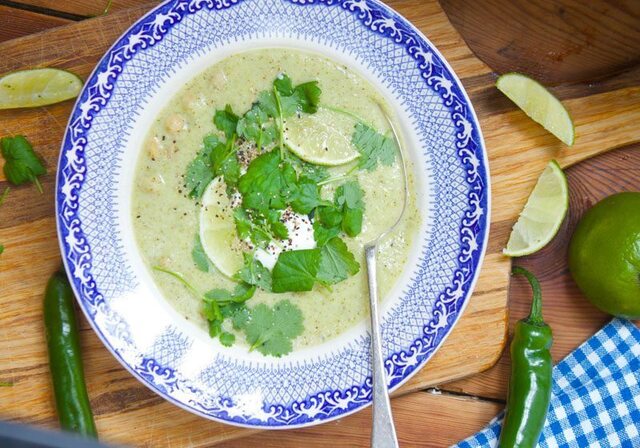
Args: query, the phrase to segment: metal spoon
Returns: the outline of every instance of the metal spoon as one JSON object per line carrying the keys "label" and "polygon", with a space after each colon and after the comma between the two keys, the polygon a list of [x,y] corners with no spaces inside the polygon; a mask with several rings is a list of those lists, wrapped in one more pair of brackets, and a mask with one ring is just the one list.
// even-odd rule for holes
{"label": "metal spoon", "polygon": [[378,311],[378,291],[376,262],[378,246],[383,239],[396,229],[402,218],[406,208],[408,192],[408,183],[402,149],[398,134],[392,122],[382,107],[378,105],[382,111],[391,129],[397,146],[402,171],[404,192],[402,199],[402,209],[395,223],[364,246],[367,268],[371,323],[372,373],[372,397],[373,419],[371,443],[371,448],[399,448],[398,444],[387,386],[387,381],[382,350],[379,318]]}

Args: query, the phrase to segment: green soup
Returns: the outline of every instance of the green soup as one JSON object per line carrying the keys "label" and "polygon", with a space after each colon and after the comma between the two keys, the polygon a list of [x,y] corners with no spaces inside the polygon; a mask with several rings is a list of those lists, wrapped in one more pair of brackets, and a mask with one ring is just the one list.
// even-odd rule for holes
{"label": "green soup", "polygon": [[[296,82],[317,81],[322,91],[321,103],[346,110],[381,130],[388,129],[388,125],[377,103],[384,104],[384,100],[372,85],[350,69],[318,55],[290,49],[264,49],[237,54],[221,61],[194,77],[171,99],[153,122],[140,153],[133,190],[132,209],[135,235],[143,260],[149,268],[158,264],[183,274],[196,289],[202,292],[217,288],[232,289],[237,283],[213,269],[205,273],[198,269],[191,254],[199,227],[200,205],[186,194],[184,175],[189,164],[203,147],[203,138],[210,134],[221,135],[212,120],[214,111],[229,105],[236,111],[248,111],[260,92],[269,90],[276,75],[283,72]],[[364,245],[393,224],[400,213],[403,202],[403,179],[401,165],[397,162],[390,166],[381,165],[371,172],[365,169],[352,172],[352,178],[358,181],[363,192],[365,208],[361,233],[354,238],[344,237],[344,241],[360,265],[359,273],[331,286],[315,285],[311,291],[275,293],[258,290],[246,304],[251,307],[263,303],[271,306],[283,299],[287,299],[301,310],[304,320],[304,332],[293,341],[293,349],[320,344],[342,333],[367,317],[368,303],[367,277],[363,251]],[[401,223],[379,248],[378,277],[382,299],[391,290],[405,267],[411,245],[420,224],[420,218],[416,205],[411,163],[407,162],[409,200]],[[206,331],[208,323],[202,313],[202,300],[193,294],[172,276],[149,269],[162,294],[180,314]],[[321,189],[323,199],[332,200],[336,185],[329,183]],[[351,166],[328,167],[331,176],[347,173]],[[234,333],[229,322],[224,322],[223,330]],[[243,338],[237,338],[237,343],[244,344]]]}

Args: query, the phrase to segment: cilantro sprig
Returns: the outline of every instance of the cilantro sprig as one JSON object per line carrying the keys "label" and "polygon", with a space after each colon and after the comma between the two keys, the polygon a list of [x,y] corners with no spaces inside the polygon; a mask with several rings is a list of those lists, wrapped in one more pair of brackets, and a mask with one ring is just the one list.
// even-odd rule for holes
{"label": "cilantro sprig", "polygon": [[264,355],[270,355],[276,357],[280,357],[291,352],[293,348],[292,340],[301,335],[304,329],[302,312],[299,308],[288,300],[283,300],[270,307],[264,304],[260,304],[251,309],[245,309],[234,316],[233,323],[234,329],[243,331],[250,346],[250,351],[257,350]]}
{"label": "cilantro sprig", "polygon": [[19,135],[14,137],[5,137],[0,140],[0,152],[5,160],[3,171],[8,181],[15,185],[21,185],[28,182],[34,183],[39,191],[43,192],[38,176],[46,174],[46,169],[41,160],[34,151],[32,146],[24,136]]}

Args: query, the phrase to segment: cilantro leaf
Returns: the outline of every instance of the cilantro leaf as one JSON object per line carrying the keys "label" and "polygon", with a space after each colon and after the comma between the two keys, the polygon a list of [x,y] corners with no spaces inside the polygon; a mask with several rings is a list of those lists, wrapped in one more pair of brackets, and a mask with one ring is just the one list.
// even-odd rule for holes
{"label": "cilantro leaf", "polygon": [[352,143],[361,154],[358,165],[359,169],[365,169],[372,172],[380,163],[389,167],[394,163],[396,154],[396,147],[394,141],[390,138],[379,133],[367,125],[362,123],[357,123],[352,138]]}
{"label": "cilantro leaf", "polygon": [[277,151],[272,151],[259,156],[251,162],[246,172],[239,180],[238,185],[238,189],[243,196],[243,205],[247,208],[263,211],[270,207],[275,208],[284,208],[284,202],[282,196],[282,191],[288,185],[287,172],[287,164],[282,164],[282,159]]}
{"label": "cilantro leaf", "polygon": [[41,160],[33,150],[31,145],[24,136],[20,135],[14,137],[5,137],[0,140],[1,153],[6,162],[3,169],[6,179],[11,183],[15,185],[20,185],[29,182],[33,182],[42,194],[42,187],[37,177],[46,174],[46,170]]}
{"label": "cilantro leaf", "polygon": [[250,311],[244,306],[235,310],[231,316],[232,322],[232,327],[236,330],[243,330],[248,322],[250,318]]}
{"label": "cilantro leaf", "polygon": [[228,140],[232,139],[233,135],[236,134],[236,130],[239,118],[233,111],[230,105],[228,103],[224,110],[216,110],[214,117],[214,123],[219,130],[224,132],[225,136]]}
{"label": "cilantro leaf", "polygon": [[287,228],[281,220],[282,212],[275,210],[269,210],[267,214],[267,222],[271,231],[277,238],[281,239],[285,239],[289,237],[289,232]]}
{"label": "cilantro leaf", "polygon": [[237,159],[234,152],[225,160],[220,168],[219,175],[222,175],[227,186],[231,187],[236,185],[241,175],[240,164]]}
{"label": "cilantro leaf", "polygon": [[317,275],[317,279],[322,282],[328,284],[334,284],[344,280],[358,272],[361,267],[342,239],[335,237],[330,240],[322,247],[319,265]]}
{"label": "cilantro leaf", "polygon": [[297,250],[281,252],[272,271],[272,291],[278,293],[292,291],[310,291],[313,287],[318,269],[320,258],[320,251],[317,249],[308,249],[304,250]]}
{"label": "cilantro leaf", "polygon": [[209,272],[210,265],[209,263],[209,259],[205,252],[200,239],[199,234],[195,234],[194,245],[191,254],[194,262],[197,268],[201,271],[205,272]]}
{"label": "cilantro leaf", "polygon": [[223,319],[229,318],[233,318],[237,314],[243,312],[243,310],[246,310],[245,302],[241,303],[232,302],[227,304],[220,306],[220,312]]}
{"label": "cilantro leaf", "polygon": [[210,164],[213,177],[219,176],[223,176],[225,183],[229,186],[235,186],[240,176],[240,165],[237,159],[234,145],[235,137],[233,137],[225,143],[221,141],[215,135],[210,135],[204,138],[204,144],[205,150],[210,151]]}
{"label": "cilantro leaf", "polygon": [[302,177],[300,180],[299,184],[294,186],[292,193],[288,199],[294,211],[301,214],[309,214],[312,210],[326,202],[322,200],[320,193],[320,187],[313,180]]}
{"label": "cilantro leaf", "polygon": [[362,226],[364,206],[363,199],[364,194],[357,181],[350,181],[337,188],[334,197],[334,201],[337,207],[342,209],[342,220],[341,225],[342,229],[348,236],[353,237],[357,236],[362,231]]}
{"label": "cilantro leaf", "polygon": [[258,96],[258,103],[261,109],[270,117],[274,118],[278,117],[278,109],[275,97],[272,91],[262,91]]}
{"label": "cilantro leaf", "polygon": [[328,228],[339,227],[342,222],[342,210],[334,205],[324,205],[326,206],[321,206],[316,209],[315,214],[316,219],[325,227]]}
{"label": "cilantro leaf", "polygon": [[244,283],[240,283],[235,288],[233,292],[223,289],[214,289],[204,294],[205,303],[209,303],[216,302],[218,305],[222,305],[230,303],[242,303],[248,301],[254,294],[257,286]]}
{"label": "cilantro leaf", "polygon": [[236,231],[239,239],[243,240],[249,237],[251,232],[251,222],[249,217],[247,213],[244,209],[238,207],[234,209],[233,214],[236,226]]}
{"label": "cilantro leaf", "polygon": [[293,85],[291,80],[287,74],[281,72],[276,78],[273,83],[274,86],[281,96],[291,96],[294,92]]}
{"label": "cilantro leaf", "polygon": [[298,109],[303,112],[312,114],[317,112],[320,99],[321,91],[317,81],[311,81],[299,85],[295,87],[293,95],[296,97]]}
{"label": "cilantro leaf", "polygon": [[345,207],[343,212],[342,229],[349,237],[354,237],[360,234],[362,230],[363,214],[363,209],[359,208],[353,209]]}
{"label": "cilantro leaf", "polygon": [[190,198],[200,199],[204,193],[207,186],[213,179],[214,175],[210,158],[213,147],[205,143],[205,146],[189,164],[185,176],[185,186],[189,192],[188,194]]}
{"label": "cilantro leaf", "polygon": [[326,167],[303,162],[301,168],[302,172],[302,176],[313,181],[317,183],[327,179],[330,175]]}
{"label": "cilantro leaf", "polygon": [[0,244],[0,255],[4,252],[4,248],[3,244]]}
{"label": "cilantro leaf", "polygon": [[271,355],[277,357],[290,353],[293,349],[292,341],[304,331],[303,316],[299,308],[287,300],[279,301],[272,309],[264,304],[259,304],[250,311],[250,318],[244,322],[243,329],[252,350],[256,349],[265,355]]}
{"label": "cilantro leaf", "polygon": [[257,102],[243,116],[238,122],[237,127],[237,131],[238,135],[246,140],[255,142],[259,149],[271,144],[276,138],[277,132],[275,125],[268,123],[269,116]]}
{"label": "cilantro leaf", "polygon": [[219,337],[220,341],[221,344],[226,347],[230,347],[234,344],[235,340],[235,335],[231,333],[223,331],[220,335]]}
{"label": "cilantro leaf", "polygon": [[318,247],[322,247],[330,240],[338,235],[340,231],[340,227],[335,227],[327,228],[322,225],[319,221],[314,221],[313,225],[314,233],[314,238]]}
{"label": "cilantro leaf", "polygon": [[271,291],[271,272],[258,260],[254,258],[251,254],[245,253],[244,256],[244,267],[235,274],[234,278],[250,285],[255,285],[266,291]]}
{"label": "cilantro leaf", "polygon": [[365,207],[362,201],[364,194],[358,182],[356,181],[349,181],[337,188],[334,197],[335,203],[339,206],[345,206],[352,209]]}

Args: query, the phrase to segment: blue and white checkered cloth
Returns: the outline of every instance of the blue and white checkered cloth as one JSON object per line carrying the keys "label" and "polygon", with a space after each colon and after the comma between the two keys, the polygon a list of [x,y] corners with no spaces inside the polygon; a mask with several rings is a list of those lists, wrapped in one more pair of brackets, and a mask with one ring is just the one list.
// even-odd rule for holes
{"label": "blue and white checkered cloth", "polygon": [[[640,330],[630,321],[614,319],[553,368],[553,390],[548,414],[538,447],[584,448],[593,447],[640,448]],[[454,446],[460,448],[497,447],[503,416],[501,412],[485,429]]]}

